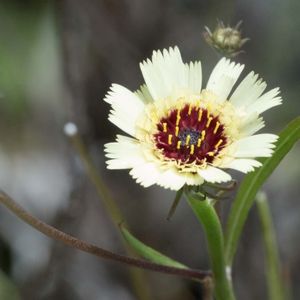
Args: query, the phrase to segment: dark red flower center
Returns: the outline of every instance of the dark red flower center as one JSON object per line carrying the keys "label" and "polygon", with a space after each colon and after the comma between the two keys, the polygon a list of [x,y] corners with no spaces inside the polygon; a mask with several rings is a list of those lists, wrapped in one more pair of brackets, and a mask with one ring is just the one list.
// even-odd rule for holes
{"label": "dark red flower center", "polygon": [[194,162],[198,165],[200,165],[204,162],[211,163],[221,150],[226,144],[227,140],[224,130],[224,126],[220,121],[218,116],[215,116],[209,113],[208,109],[192,106],[187,104],[181,109],[173,109],[168,116],[162,118],[157,125],[157,132],[154,136],[157,148],[161,150],[166,159],[176,160],[179,164],[189,164]]}

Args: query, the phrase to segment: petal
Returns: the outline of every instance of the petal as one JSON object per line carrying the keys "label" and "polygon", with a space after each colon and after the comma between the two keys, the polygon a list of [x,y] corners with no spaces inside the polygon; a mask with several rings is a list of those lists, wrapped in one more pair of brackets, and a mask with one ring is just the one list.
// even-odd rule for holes
{"label": "petal", "polygon": [[157,183],[157,179],[160,177],[162,172],[160,170],[154,163],[150,162],[146,162],[146,163],[139,165],[135,166],[129,173],[136,181],[138,183],[145,187],[148,187],[156,183]]}
{"label": "petal", "polygon": [[133,136],[135,135],[135,123],[140,114],[144,108],[144,104],[138,96],[126,88],[122,86],[114,83],[111,87],[104,100],[110,104],[111,104],[112,110],[110,111],[109,120],[114,124],[127,133]]}
{"label": "petal", "polygon": [[258,117],[258,114],[256,113],[251,113],[247,118],[243,119],[242,124],[241,122],[240,128],[241,136],[245,137],[246,136],[250,136],[252,135],[265,126],[265,123],[262,117]]}
{"label": "petal", "polygon": [[266,83],[262,81],[262,79],[256,80],[258,79],[258,75],[253,72],[250,72],[238,86],[230,98],[231,103],[237,107],[240,108],[244,108],[258,99],[261,94],[262,94],[266,87]]}
{"label": "petal", "polygon": [[260,114],[269,109],[282,103],[282,98],[278,95],[280,92],[279,88],[274,88],[257,99],[254,103],[250,104],[246,111],[249,113],[255,112],[258,114]]}
{"label": "petal", "polygon": [[137,165],[145,163],[144,157],[140,148],[140,144],[136,140],[122,135],[117,135],[117,141],[112,143],[105,144],[105,152],[106,152],[105,156],[111,160],[106,161],[108,169],[127,169],[132,168]]}
{"label": "petal", "polygon": [[244,173],[247,173],[253,171],[255,167],[260,167],[262,164],[259,162],[255,160],[251,159],[235,159],[231,161],[231,162],[224,165],[222,165],[222,167],[227,168],[234,169]]}
{"label": "petal", "polygon": [[188,90],[194,94],[198,94],[201,92],[202,84],[202,71],[201,62],[199,61],[197,62],[190,62],[190,64],[185,64],[186,75],[187,85]]}
{"label": "petal", "polygon": [[139,87],[141,88],[139,89],[134,93],[146,104],[153,102],[153,99],[150,93],[146,84],[145,84]]}
{"label": "petal", "polygon": [[244,67],[244,65],[236,64],[227,59],[222,58],[217,64],[213,70],[208,81],[206,89],[212,92],[218,96],[218,101],[222,102],[226,100]]}
{"label": "petal", "polygon": [[253,157],[268,157],[272,155],[273,151],[272,149],[276,146],[273,143],[278,139],[278,135],[268,134],[257,134],[259,135],[255,135],[243,138],[235,142],[230,146],[229,145],[230,149],[231,147],[235,148],[234,153],[234,157],[246,157],[244,158]]}
{"label": "petal", "polygon": [[198,170],[198,174],[206,181],[213,183],[217,183],[226,182],[231,180],[231,176],[227,173],[222,170],[221,169],[210,166],[209,166],[205,169],[200,169]]}
{"label": "petal", "polygon": [[178,190],[183,187],[183,186],[186,182],[184,174],[180,174],[174,169],[169,169],[160,174],[160,175],[157,180],[157,184],[165,188],[177,191]]}
{"label": "petal", "polygon": [[146,84],[154,100],[165,98],[169,96],[176,90],[186,86],[185,70],[185,66],[183,63],[179,49],[177,47],[173,48],[169,48],[169,50],[164,49],[163,52],[159,51],[154,51],[152,56],[152,60],[143,61],[140,65],[141,70]]}

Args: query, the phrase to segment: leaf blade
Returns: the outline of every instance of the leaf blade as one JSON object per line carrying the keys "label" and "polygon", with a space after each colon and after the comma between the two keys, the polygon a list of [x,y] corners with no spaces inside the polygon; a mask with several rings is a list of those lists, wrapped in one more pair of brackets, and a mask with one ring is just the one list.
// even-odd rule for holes
{"label": "leaf blade", "polygon": [[300,139],[300,116],[288,124],[288,126],[280,133],[276,148],[272,156],[272,157],[261,159],[263,166],[256,171],[245,176],[245,177],[241,184],[236,197],[231,208],[226,226],[225,241],[225,255],[227,264],[231,266],[236,250],[238,241],[249,211],[255,199],[256,194],[262,185],[271,174],[281,161],[292,148],[296,142]]}

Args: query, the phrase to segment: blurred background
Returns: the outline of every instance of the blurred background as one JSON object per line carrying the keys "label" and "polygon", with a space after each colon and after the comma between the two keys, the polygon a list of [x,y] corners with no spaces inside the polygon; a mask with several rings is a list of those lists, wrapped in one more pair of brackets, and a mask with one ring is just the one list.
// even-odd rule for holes
{"label": "blurred background", "polygon": [[[243,19],[242,33],[251,40],[244,46],[245,52],[236,59],[246,65],[245,74],[253,69],[267,81],[269,90],[280,85],[284,104],[265,113],[266,131],[276,133],[300,113],[300,36],[300,4],[298,0],[237,1],[179,0],[169,1],[151,0],[67,0],[61,1],[11,0],[0,2],[0,187],[34,215],[68,233],[120,253],[124,253],[119,234],[112,224],[74,149],[63,133],[63,125],[70,120],[76,123],[97,168],[119,205],[135,236],[171,257],[196,268],[208,269],[208,261],[202,232],[191,211],[183,200],[172,219],[166,222],[166,216],[174,198],[174,193],[155,187],[145,189],[136,184],[126,171],[108,171],[105,167],[103,144],[114,139],[119,130],[107,121],[109,107],[102,100],[111,83],[115,82],[134,90],[143,82],[138,63],[151,55],[152,50],[178,45],[185,61],[201,59],[206,80],[218,57],[201,37],[205,26],[215,28],[218,19],[232,25]],[[105,300],[116,299],[129,300],[138,299],[131,285],[127,267],[102,260],[52,241],[20,221],[1,206],[0,213],[0,300],[18,299]],[[274,219],[286,281],[292,289],[292,299],[300,299],[300,239],[299,162],[300,148],[298,144],[284,160],[265,185]],[[267,299],[260,223],[254,206],[247,222],[238,251],[233,273],[238,300]],[[146,299],[168,300],[185,299],[202,299],[199,286],[184,279],[145,271],[144,289],[151,295]],[[225,201],[225,212],[230,205],[231,199]]]}

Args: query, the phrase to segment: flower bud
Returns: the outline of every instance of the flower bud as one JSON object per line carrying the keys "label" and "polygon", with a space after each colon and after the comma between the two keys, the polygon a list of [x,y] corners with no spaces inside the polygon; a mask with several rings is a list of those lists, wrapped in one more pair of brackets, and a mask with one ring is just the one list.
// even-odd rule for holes
{"label": "flower bud", "polygon": [[205,39],[207,43],[223,55],[229,57],[233,57],[237,55],[242,52],[241,47],[250,39],[246,38],[242,38],[241,32],[239,28],[241,24],[241,21],[233,28],[229,26],[225,27],[224,22],[218,22],[217,26],[213,32],[207,27],[205,27],[206,31],[203,34]]}

